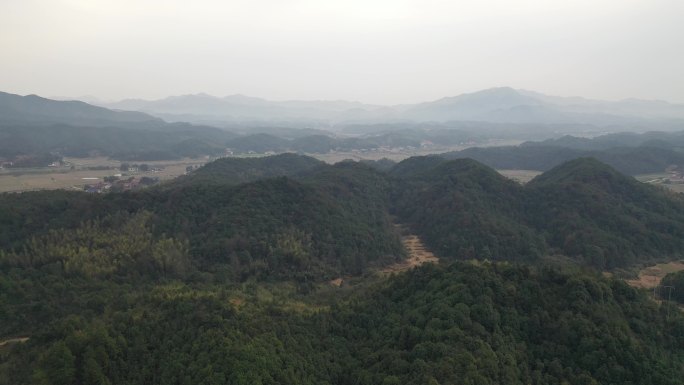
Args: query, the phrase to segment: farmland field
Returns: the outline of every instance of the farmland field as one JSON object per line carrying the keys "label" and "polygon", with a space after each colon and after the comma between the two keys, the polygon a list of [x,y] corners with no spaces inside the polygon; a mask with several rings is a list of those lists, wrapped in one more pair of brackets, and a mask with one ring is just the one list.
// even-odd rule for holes
{"label": "farmland field", "polygon": [[684,183],[669,183],[667,182],[671,176],[669,173],[662,172],[664,173],[658,173],[637,175],[634,177],[638,180],[645,183],[662,186],[672,191],[680,193],[684,193]]}
{"label": "farmland field", "polygon": [[[122,162],[102,157],[97,158],[64,158],[65,162],[71,166],[63,167],[21,168],[7,169],[0,169],[0,192],[15,192],[35,190],[64,189],[74,189],[81,190],[86,185],[102,181],[104,177],[119,174],[123,176],[150,177],[157,177],[161,180],[169,180],[186,173],[186,167],[204,164],[207,159],[185,159],[170,161],[160,161],[138,162],[148,164],[150,168],[161,169],[157,171],[149,171],[145,172],[139,171],[122,173],[119,169]],[[127,162],[131,164],[136,162]]]}

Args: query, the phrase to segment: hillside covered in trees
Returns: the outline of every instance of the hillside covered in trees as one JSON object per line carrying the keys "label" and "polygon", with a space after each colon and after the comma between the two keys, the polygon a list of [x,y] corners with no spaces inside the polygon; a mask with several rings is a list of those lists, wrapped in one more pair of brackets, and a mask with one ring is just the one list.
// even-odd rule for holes
{"label": "hillside covered in trees", "polygon": [[497,169],[517,169],[547,171],[567,161],[584,157],[591,157],[609,165],[624,174],[633,175],[662,172],[671,167],[684,168],[684,131],[671,132],[621,133],[610,134],[589,138],[568,136],[536,142],[525,142],[518,146],[482,147],[473,147],[458,151],[445,153],[440,156],[449,159],[471,158]]}
{"label": "hillside covered in trees", "polygon": [[0,250],[20,261],[29,242],[42,242],[43,237],[57,237],[56,232],[75,231],[97,221],[106,229],[106,218],[148,213],[146,225],[154,237],[168,237],[187,244],[192,266],[205,268],[219,264],[243,279],[253,275],[279,276],[283,257],[289,260],[291,272],[306,270],[325,277],[366,271],[367,264],[388,263],[401,257],[401,248],[390,215],[420,236],[441,258],[528,261],[555,254],[565,255],[582,264],[604,269],[627,267],[659,259],[679,258],[684,245],[684,201],[681,196],[636,181],[595,160],[586,157],[560,165],[522,186],[500,175],[496,171],[470,159],[444,160],[438,157],[415,157],[396,164],[387,173],[364,163],[342,162],[332,166],[304,156],[286,154],[270,157],[242,159],[221,159],[174,181],[141,191],[98,195],[59,191],[2,195],[0,202]]}
{"label": "hillside covered in trees", "polygon": [[[46,293],[32,298],[35,308],[4,302],[8,319],[24,317],[38,311],[35,306],[79,305],[73,314],[47,317],[46,322],[23,324],[24,332],[31,325],[29,341],[0,349],[0,384],[197,384],[442,384],[638,384],[677,385],[684,369],[684,316],[648,299],[647,295],[621,282],[590,274],[494,264],[454,263],[443,267],[427,266],[353,292],[325,289],[303,297],[280,288],[238,287],[222,283],[170,280],[134,282],[47,275],[42,282],[27,276],[20,281],[18,272],[0,279],[8,294],[25,296],[29,293]],[[3,324],[3,332],[13,331],[12,324]]]}
{"label": "hillside covered in trees", "polygon": [[[392,166],[345,161],[331,166],[305,156],[287,154],[274,157],[218,160],[172,182],[137,191],[91,194],[69,191],[47,191],[0,195],[0,342],[25,335],[29,340],[0,345],[0,384],[168,384],[172,383],[293,384],[402,384],[406,383],[513,384],[676,384],[684,370],[684,317],[666,302],[659,305],[618,279],[603,278],[597,271],[636,266],[655,260],[681,258],[684,235],[684,203],[680,196],[641,183],[596,160],[584,158],[562,164],[522,186],[475,160],[414,157]],[[402,227],[418,235],[440,258],[439,266],[427,266],[386,280],[375,272],[405,257],[399,236]],[[576,266],[554,267],[548,258],[561,255]],[[327,282],[337,278],[345,280],[339,289]]]}
{"label": "hillside covered in trees", "polygon": [[391,171],[405,188],[397,189],[393,202],[397,215],[412,226],[438,254],[444,257],[518,260],[529,260],[544,255],[559,253],[573,258],[581,263],[601,269],[624,267],[656,259],[681,257],[684,237],[684,201],[681,196],[639,182],[592,158],[581,158],[563,164],[539,176],[523,187],[470,158],[444,161],[437,157],[416,157],[400,162]]}

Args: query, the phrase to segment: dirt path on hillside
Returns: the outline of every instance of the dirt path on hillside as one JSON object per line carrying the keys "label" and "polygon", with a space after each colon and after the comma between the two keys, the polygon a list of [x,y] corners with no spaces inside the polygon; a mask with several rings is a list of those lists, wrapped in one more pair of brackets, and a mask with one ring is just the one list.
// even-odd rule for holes
{"label": "dirt path on hillside", "polygon": [[0,347],[2,347],[9,344],[17,343],[21,343],[25,342],[30,338],[28,337],[21,337],[17,338],[14,338],[3,340],[0,341]]}

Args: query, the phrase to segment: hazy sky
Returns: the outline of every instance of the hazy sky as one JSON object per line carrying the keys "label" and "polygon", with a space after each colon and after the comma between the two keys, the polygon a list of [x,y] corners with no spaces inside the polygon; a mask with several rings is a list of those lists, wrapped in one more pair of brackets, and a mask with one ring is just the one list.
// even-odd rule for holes
{"label": "hazy sky", "polygon": [[684,0],[376,0],[9,0],[0,0],[0,91],[26,94],[82,96],[87,94],[109,99],[133,97],[156,98],[172,95],[204,92],[220,96],[238,93],[274,99],[346,99],[385,104],[423,101],[496,86],[509,86],[565,96],[576,95],[609,99],[634,97],[684,102]]}

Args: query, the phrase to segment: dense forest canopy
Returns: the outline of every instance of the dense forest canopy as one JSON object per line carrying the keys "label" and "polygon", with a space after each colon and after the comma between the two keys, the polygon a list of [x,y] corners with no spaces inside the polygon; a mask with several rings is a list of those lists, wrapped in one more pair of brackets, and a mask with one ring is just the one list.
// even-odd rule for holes
{"label": "dense forest canopy", "polygon": [[[77,229],[88,222],[119,214],[150,213],[149,226],[155,236],[165,235],[190,244],[189,252],[195,265],[207,267],[216,263],[229,264],[238,276],[257,274],[253,259],[275,258],[273,244],[288,239],[298,245],[315,263],[306,262],[307,268],[328,278],[331,274],[362,273],[368,264],[389,262],[400,256],[398,240],[390,215],[423,238],[427,245],[443,258],[530,261],[550,254],[564,254],[583,264],[605,269],[634,266],[660,258],[679,258],[684,244],[684,202],[680,196],[638,182],[595,160],[582,158],[558,166],[523,186],[503,177],[494,170],[470,159],[444,160],[438,157],[414,157],[394,165],[387,173],[362,163],[344,162],[331,166],[305,156],[283,154],[270,157],[240,159],[228,158],[213,162],[175,181],[141,191],[95,195],[64,191],[5,194],[0,201],[0,248],[7,253],[18,253],[30,242],[53,231]],[[268,267],[266,276],[277,276],[281,272]]]}
{"label": "dense forest canopy", "polygon": [[[681,258],[684,236],[684,203],[681,196],[641,183],[596,160],[583,158],[564,163],[521,186],[475,160],[417,156],[398,163],[345,161],[331,166],[305,156],[285,154],[271,157],[218,160],[177,180],[138,191],[91,194],[63,190],[0,195],[0,343],[0,384],[192,384],[196,383],[267,384],[605,384],[677,384],[684,373],[684,317],[668,301],[658,304],[620,280],[602,277],[599,270],[635,267],[654,260]],[[430,265],[386,279],[376,272],[406,256],[400,240],[402,228],[419,236],[440,258],[439,266]],[[575,265],[556,267],[548,257],[560,254]],[[339,288],[327,282],[339,278],[345,283]],[[663,282],[678,282],[679,276],[668,276]]]}
{"label": "dense forest canopy", "polygon": [[532,141],[525,142],[518,146],[472,147],[460,151],[448,152],[440,155],[447,159],[471,158],[497,169],[515,169],[547,171],[567,161],[584,157],[591,157],[609,165],[624,174],[633,175],[662,172],[671,167],[684,168],[684,131],[674,132],[619,133],[603,135],[592,138],[576,137],[568,135],[558,138],[536,142]]}
{"label": "dense forest canopy", "polygon": [[[684,365],[684,316],[650,300],[647,295],[621,282],[593,274],[497,264],[454,263],[442,267],[428,266],[351,292],[328,288],[305,296],[292,293],[286,287],[232,286],[206,280],[98,280],[49,272],[38,274],[23,270],[0,277],[6,293],[31,300],[41,307],[29,307],[4,299],[3,308],[9,320],[20,319],[31,322],[3,324],[4,333],[20,330],[31,337],[27,342],[0,348],[0,384],[194,384],[199,383],[258,384],[504,384],[679,384]],[[41,312],[49,314],[48,318],[32,319]],[[62,305],[76,306],[71,314]]]}
{"label": "dense forest canopy", "polygon": [[470,159],[442,160],[436,157],[409,158],[396,165],[392,172],[404,188],[396,189],[394,209],[398,215],[424,237],[429,246],[445,257],[524,260],[552,253],[560,253],[576,259],[582,263],[602,269],[629,266],[658,258],[679,258],[684,242],[684,202],[681,196],[639,182],[592,158],[581,158],[563,164],[539,176],[525,186],[518,185],[485,166]]}

